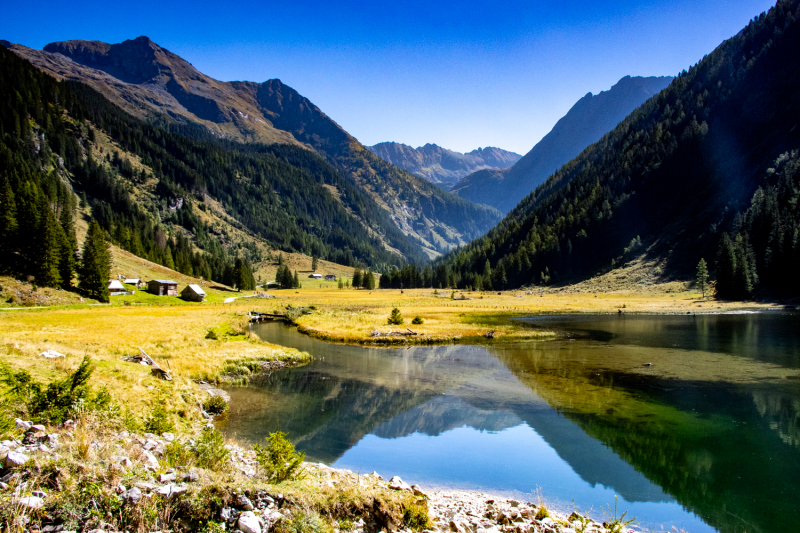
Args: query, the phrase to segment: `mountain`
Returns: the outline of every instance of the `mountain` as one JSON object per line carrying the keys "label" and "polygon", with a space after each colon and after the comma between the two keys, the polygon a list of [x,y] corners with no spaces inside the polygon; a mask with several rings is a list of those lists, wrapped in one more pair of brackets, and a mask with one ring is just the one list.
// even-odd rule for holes
{"label": "mountain", "polygon": [[384,142],[367,148],[382,159],[415,175],[448,189],[465,176],[482,169],[503,169],[512,165],[522,157],[518,154],[494,147],[480,148],[464,154],[443,148],[435,144],[427,144],[416,149],[402,143]]}
{"label": "mountain", "polygon": [[351,267],[359,263],[374,268],[427,260],[425,253],[398,229],[387,212],[323,157],[302,147],[283,144],[268,145],[221,141],[206,133],[206,140],[169,131],[129,115],[92,88],[80,82],[56,80],[0,46],[0,250],[0,272],[33,279],[40,286],[72,286],[77,258],[76,224],[85,218],[95,223],[111,243],[135,255],[189,275],[249,289],[255,284],[251,264],[274,262],[280,251],[301,253]]}
{"label": "mountain", "polygon": [[[194,125],[218,138],[253,143],[286,144],[304,147],[324,157],[387,212],[398,228],[431,257],[483,234],[500,220],[500,214],[493,209],[472,204],[378,158],[305,97],[276,79],[258,83],[244,81],[222,82],[200,73],[188,62],[144,37],[117,44],[79,40],[51,43],[41,51],[6,42],[7,47],[39,68],[57,78],[83,82],[132,115],[158,125]],[[183,133],[198,131],[184,128]]]}
{"label": "mountain", "polygon": [[481,170],[463,178],[452,187],[451,191],[468,200],[493,206],[505,213],[511,210],[518,202],[546,180],[552,173],[578,155],[588,146],[596,142],[642,103],[669,85],[673,77],[634,77],[626,76],[611,88],[596,95],[588,93],[575,104],[556,124],[551,131],[524,156],[510,168],[503,170]]}
{"label": "mountain", "polygon": [[800,293],[796,272],[800,265],[800,211],[797,194],[800,189],[800,70],[800,0],[782,0],[673,81],[668,88],[644,103],[611,131],[564,166],[518,204],[499,225],[482,238],[447,256],[438,266],[461,287],[514,287],[526,284],[570,281],[612,269],[643,252],[663,262],[663,275],[693,279],[700,258],[716,266],[717,289],[732,282],[739,297],[748,297],[759,283],[781,295]]}

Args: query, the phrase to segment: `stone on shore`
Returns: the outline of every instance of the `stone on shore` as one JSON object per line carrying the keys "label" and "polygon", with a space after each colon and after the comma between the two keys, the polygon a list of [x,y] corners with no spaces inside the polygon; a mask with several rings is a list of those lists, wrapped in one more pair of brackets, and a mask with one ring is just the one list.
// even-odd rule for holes
{"label": "stone on shore", "polygon": [[388,488],[395,490],[399,490],[410,491],[412,490],[410,486],[406,483],[398,476],[395,476],[390,479],[388,484]]}

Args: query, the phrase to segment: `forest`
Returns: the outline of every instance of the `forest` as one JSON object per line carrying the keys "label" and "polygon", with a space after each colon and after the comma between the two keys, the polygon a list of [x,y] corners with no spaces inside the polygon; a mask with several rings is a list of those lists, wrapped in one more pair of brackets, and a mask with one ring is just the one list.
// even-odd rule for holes
{"label": "forest", "polygon": [[800,107],[796,106],[800,88],[800,65],[796,50],[800,47],[799,2],[783,0],[673,81],[669,87],[645,103],[599,141],[555,173],[527,197],[490,233],[440,260],[449,271],[453,286],[498,290],[532,284],[564,283],[615,268],[643,252],[665,259],[664,276],[687,277],[702,256],[715,266],[719,247],[730,248],[744,280],[731,290],[726,289],[726,265],[722,269],[721,297],[750,295],[759,288],[784,294],[797,294],[797,286],[787,274],[798,269],[797,209],[793,151],[800,147]]}

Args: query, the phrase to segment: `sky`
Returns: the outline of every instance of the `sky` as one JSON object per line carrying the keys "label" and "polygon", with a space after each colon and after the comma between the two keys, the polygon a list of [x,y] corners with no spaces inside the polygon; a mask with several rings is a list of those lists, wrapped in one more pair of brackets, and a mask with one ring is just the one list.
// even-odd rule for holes
{"label": "sky", "polygon": [[389,140],[415,146],[431,143],[462,152],[492,145],[523,154],[530,150],[583,95],[607,90],[625,75],[653,76],[674,75],[686,69],[775,3],[762,0],[628,0],[580,2],[576,1],[388,1],[280,1],[112,2],[8,1],[0,19],[0,38],[38,49],[50,42],[72,39],[98,40],[114,43],[144,35],[190,62],[203,73],[224,81],[245,80],[261,82],[275,77],[300,92],[366,146]]}

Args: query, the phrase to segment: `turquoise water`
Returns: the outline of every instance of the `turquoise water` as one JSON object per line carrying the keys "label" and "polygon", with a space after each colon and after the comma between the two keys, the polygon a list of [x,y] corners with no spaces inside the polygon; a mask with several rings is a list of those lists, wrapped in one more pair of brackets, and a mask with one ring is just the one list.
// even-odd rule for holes
{"label": "turquoise water", "polygon": [[528,319],[532,326],[560,331],[558,340],[512,343],[380,349],[329,344],[311,339],[277,323],[256,325],[255,332],[271,342],[304,350],[317,357],[310,365],[266,375],[247,387],[232,389],[231,412],[223,431],[243,442],[258,442],[279,424],[309,459],[364,473],[374,471],[428,487],[465,488],[536,500],[538,491],[547,502],[566,510],[575,506],[600,518],[617,494],[619,508],[638,518],[641,527],[657,530],[674,526],[692,532],[793,531],[800,504],[800,323],[797,315],[748,315],[694,316],[571,316]]}

